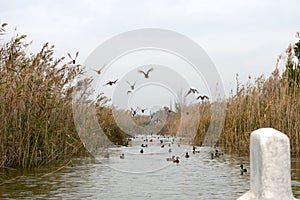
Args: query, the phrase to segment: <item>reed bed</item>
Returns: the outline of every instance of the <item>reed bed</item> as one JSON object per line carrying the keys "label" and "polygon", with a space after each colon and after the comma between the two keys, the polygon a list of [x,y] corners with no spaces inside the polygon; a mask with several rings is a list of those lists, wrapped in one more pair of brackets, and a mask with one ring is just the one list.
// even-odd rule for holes
{"label": "reed bed", "polygon": [[[290,45],[284,53],[280,55],[277,61],[277,65],[271,76],[266,79],[263,75],[254,79],[250,77],[245,85],[240,85],[238,75],[237,76],[237,87],[235,92],[232,92],[228,98],[222,100],[226,105],[226,116],[224,125],[219,139],[215,145],[221,147],[228,153],[240,155],[249,155],[250,133],[254,130],[264,127],[272,127],[286,134],[290,138],[291,152],[292,155],[300,155],[300,65],[298,61],[300,60],[300,41],[294,45]],[[197,106],[200,114],[198,129],[193,141],[193,145],[202,145],[209,126],[211,121],[211,109],[212,103],[200,103],[196,105],[190,105],[193,111]],[[160,134],[173,134],[178,126],[180,119],[180,113],[176,111],[163,128]],[[187,120],[184,125],[186,127],[191,127],[193,122]],[[278,68],[283,68],[282,73]]]}
{"label": "reed bed", "polygon": [[[270,77],[261,76],[253,79],[249,76],[248,82],[240,86],[238,74],[236,78],[237,82],[236,91],[231,93],[226,99],[221,99],[219,103],[226,104],[226,116],[223,128],[220,136],[215,145],[221,147],[225,152],[240,155],[249,155],[250,133],[254,130],[264,127],[272,127],[286,134],[290,138],[291,150],[292,155],[300,155],[300,66],[298,61],[300,58],[300,41],[294,45],[290,45],[284,53],[279,58],[275,69],[272,73]],[[203,102],[187,106],[184,102],[176,102],[175,111],[170,112],[168,107],[162,108],[159,113],[167,113],[167,117],[163,127],[160,130],[160,124],[155,125],[148,115],[138,115],[131,117],[131,112],[124,110],[118,110],[112,107],[103,105],[98,108],[99,123],[104,127],[105,131],[109,138],[121,144],[127,136],[125,132],[131,135],[142,133],[145,134],[153,132],[163,135],[173,135],[190,137],[192,145],[202,145],[205,140],[205,136],[210,126],[212,113],[211,109],[216,102]],[[112,113],[114,109],[121,123],[116,125],[115,119]],[[144,127],[150,124],[152,124],[151,129],[141,132],[139,126]],[[129,118],[133,118],[134,124],[127,123]],[[195,115],[195,117],[185,119],[185,115]],[[192,128],[197,124],[196,134]],[[121,124],[124,132],[117,127]],[[194,119],[200,119],[197,123]],[[279,71],[282,67],[282,72]],[[198,113],[193,112],[198,110]]]}
{"label": "reed bed", "polygon": [[[80,154],[88,155],[77,133],[72,112],[72,96],[74,81],[83,72],[81,66],[73,61],[66,63],[63,58],[53,58],[54,47],[46,43],[37,54],[28,54],[28,47],[30,43],[25,42],[26,35],[16,35],[9,41],[0,44],[0,115],[1,121],[0,126],[0,167],[33,167],[63,161]],[[270,77],[266,78],[262,76],[254,79],[250,78],[245,85],[239,85],[237,75],[237,89],[227,98],[222,100],[226,105],[226,118],[221,135],[216,145],[221,147],[228,153],[243,155],[249,155],[249,135],[253,130],[263,127],[273,127],[287,134],[290,139],[292,155],[300,155],[300,67],[299,63],[300,55],[300,41],[294,45],[290,45],[286,51],[278,60],[278,64]],[[178,102],[173,113],[166,107],[159,112],[167,114],[167,119],[163,127],[152,122],[150,116],[144,115],[139,115],[132,117],[130,112],[125,110],[118,110],[111,106],[107,106],[108,99],[101,92],[96,101],[91,103],[95,106],[99,124],[107,136],[114,144],[123,145],[129,135],[139,134],[141,130],[139,126],[151,128],[145,132],[155,131],[162,135],[177,135],[184,131],[195,133],[188,128],[197,126],[196,135],[192,135],[192,145],[202,145],[211,121],[211,108],[214,103],[204,102],[187,106]],[[198,110],[200,115],[199,121],[191,120],[182,120],[183,115],[190,115]],[[0,36],[6,34],[5,30],[6,24],[2,24],[0,28]],[[127,122],[130,117],[137,126],[133,127]],[[284,66],[283,72],[279,72],[279,64]],[[182,106],[185,106],[185,112],[181,112]],[[115,120],[119,119],[119,125]]]}
{"label": "reed bed", "polygon": [[[225,123],[219,140],[216,145],[222,147],[226,152],[241,155],[249,155],[250,133],[254,130],[264,127],[272,127],[284,133],[290,138],[291,150],[292,155],[300,155],[300,66],[298,62],[299,59],[300,41],[294,45],[290,45],[287,49],[286,52],[279,57],[276,68],[270,77],[266,78],[263,75],[253,80],[250,76],[246,85],[240,85],[237,74],[237,88],[235,94],[231,93],[230,97],[224,100],[227,105]],[[201,109],[202,117],[200,119],[199,128],[195,138],[195,143],[200,145],[203,140],[208,125],[210,121],[210,113]],[[280,65],[285,68],[281,74],[279,69]],[[204,109],[209,110],[208,105],[204,105]]]}
{"label": "reed bed", "polygon": [[[84,152],[84,149],[75,129],[72,114],[72,82],[81,72],[80,65],[73,65],[63,62],[64,58],[53,58],[54,47],[46,43],[38,53],[28,55],[27,51],[30,44],[25,42],[26,35],[16,35],[8,42],[1,44],[0,49],[0,116],[1,120],[0,127],[0,167],[30,167],[48,164],[68,159],[77,154]],[[5,28],[6,24],[1,24],[0,35],[5,35]]]}
{"label": "reed bed", "polygon": [[96,114],[99,124],[102,129],[104,134],[107,136],[110,141],[117,145],[124,145],[128,136],[117,124],[113,115],[113,108],[109,106],[105,105],[111,100],[106,97],[105,97],[103,93],[100,93],[97,99],[98,99],[95,105],[96,110]]}

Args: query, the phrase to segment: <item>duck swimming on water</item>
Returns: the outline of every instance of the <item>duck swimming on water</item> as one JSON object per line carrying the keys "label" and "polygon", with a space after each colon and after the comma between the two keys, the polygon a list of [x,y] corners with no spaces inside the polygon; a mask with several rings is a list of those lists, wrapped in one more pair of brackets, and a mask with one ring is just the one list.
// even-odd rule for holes
{"label": "duck swimming on water", "polygon": [[243,165],[242,163],[240,166],[241,175],[243,175],[243,173],[247,172],[247,168],[246,170]]}
{"label": "duck swimming on water", "polygon": [[190,157],[188,153],[188,151],[187,153],[186,151],[185,158],[189,158]]}
{"label": "duck swimming on water", "polygon": [[179,163],[179,157],[177,156],[175,160],[172,161],[175,163]]}
{"label": "duck swimming on water", "polygon": [[217,157],[217,158],[224,155],[223,154],[223,153],[218,151],[216,148],[215,153],[215,157]]}
{"label": "duck swimming on water", "polygon": [[175,160],[175,156],[173,154],[172,158],[168,158],[165,160],[170,161],[174,161]]}

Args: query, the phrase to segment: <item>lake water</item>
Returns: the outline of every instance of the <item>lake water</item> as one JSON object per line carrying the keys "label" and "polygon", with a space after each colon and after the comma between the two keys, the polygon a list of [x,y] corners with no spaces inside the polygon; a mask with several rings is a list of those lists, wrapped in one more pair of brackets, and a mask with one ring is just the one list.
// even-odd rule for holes
{"label": "lake water", "polygon": [[[172,138],[158,138],[152,135],[153,141],[144,142],[145,137],[141,136],[133,140],[130,146],[114,148],[109,149],[109,158],[105,158],[99,155],[95,161],[88,158],[73,159],[68,165],[60,169],[57,167],[53,169],[43,168],[28,170],[2,170],[0,176],[0,199],[102,199],[106,200],[127,199],[133,200],[140,199],[168,199],[172,200],[191,199],[236,199],[244,193],[249,190],[250,182],[250,177],[249,172],[241,175],[239,165],[242,164],[249,170],[249,163],[248,158],[243,158],[226,155],[211,160],[211,149],[207,147],[198,147],[199,153],[192,154],[192,147],[177,139],[171,145]],[[292,185],[294,196],[300,199],[300,159],[292,158]],[[172,155],[179,156],[180,163],[174,163],[166,160],[166,158],[170,158]],[[141,148],[141,144],[147,144],[143,154],[140,153]],[[183,157],[187,151],[191,157],[188,158]],[[160,139],[163,140],[164,148],[161,147]],[[119,158],[122,153],[124,153],[124,159]]]}

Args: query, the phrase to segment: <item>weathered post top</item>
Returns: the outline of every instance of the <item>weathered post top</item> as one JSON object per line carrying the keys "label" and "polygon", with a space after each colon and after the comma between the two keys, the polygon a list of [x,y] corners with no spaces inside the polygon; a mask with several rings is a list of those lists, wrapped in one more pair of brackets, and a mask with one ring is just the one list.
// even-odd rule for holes
{"label": "weathered post top", "polygon": [[291,188],[290,161],[290,146],[288,137],[284,134],[272,128],[262,128],[252,132],[250,138],[250,191],[249,191],[237,200],[294,200]]}

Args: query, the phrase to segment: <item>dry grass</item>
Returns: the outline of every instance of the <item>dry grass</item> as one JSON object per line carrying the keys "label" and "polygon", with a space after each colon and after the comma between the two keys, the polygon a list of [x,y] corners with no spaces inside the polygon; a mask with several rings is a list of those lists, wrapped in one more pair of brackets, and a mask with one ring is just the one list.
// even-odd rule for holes
{"label": "dry grass", "polygon": [[[234,153],[240,155],[249,155],[250,134],[252,131],[262,127],[272,127],[286,134],[290,139],[291,149],[291,153],[295,155],[300,155],[300,84],[299,80],[300,75],[297,71],[300,67],[297,63],[294,62],[293,49],[291,45],[286,51],[284,56],[279,57],[278,63],[283,63],[286,68],[283,73],[280,73],[278,68],[276,67],[271,76],[267,79],[261,76],[253,80],[249,77],[248,84],[240,86],[238,85],[236,94],[226,99],[227,106],[225,124],[220,138],[217,145],[223,148],[229,153]],[[202,128],[200,128],[196,137],[196,140],[199,145],[199,138],[203,137]],[[200,122],[200,127],[203,127],[209,120],[207,116],[207,120]],[[293,76],[289,73],[292,69]]]}
{"label": "dry grass", "polygon": [[[46,43],[38,53],[28,55],[27,50],[28,44],[24,42],[26,35],[17,35],[9,41],[0,46],[0,116],[1,120],[0,127],[0,167],[31,167],[51,163],[55,161],[67,159],[76,154],[83,151],[82,145],[77,135],[73,121],[71,100],[72,96],[72,82],[80,72],[80,65],[72,65],[63,63],[64,58],[53,59],[53,51],[54,47]],[[1,34],[5,34],[5,25],[2,25]]]}
{"label": "dry grass", "polygon": [[[250,133],[254,130],[264,127],[272,127],[286,134],[290,138],[291,150],[292,155],[300,155],[300,65],[295,60],[293,46],[289,46],[285,53],[279,57],[278,64],[282,64],[285,68],[283,73],[279,73],[278,65],[269,78],[261,76],[253,80],[250,76],[246,85],[239,85],[238,75],[237,78],[237,89],[235,93],[230,95],[230,97],[224,100],[226,104],[226,114],[225,123],[219,140],[216,145],[222,147],[226,152],[241,155],[249,155]],[[205,104],[192,105],[198,107],[200,115],[197,133],[194,139],[194,144],[201,145],[203,142],[211,120],[211,103]],[[161,134],[172,134],[178,125],[181,116],[176,112],[172,118],[172,120],[167,122],[167,126],[162,130]],[[186,127],[192,126],[191,121],[186,121],[184,125]],[[300,41],[298,44],[300,46]]]}
{"label": "dry grass", "polygon": [[101,93],[97,98],[98,100],[95,105],[96,107],[96,115],[98,119],[99,124],[103,131],[110,141],[117,145],[123,145],[125,142],[128,135],[123,131],[120,128],[116,123],[115,119],[113,115],[113,108],[108,106],[106,106],[106,104],[109,100]]}
{"label": "dry grass", "polygon": [[[295,62],[294,49],[291,44],[284,54],[279,57],[278,64],[285,66],[284,71],[280,73],[278,65],[270,77],[266,78],[263,76],[253,79],[250,76],[248,82],[244,85],[240,85],[237,74],[237,85],[236,92],[231,94],[228,98],[219,101],[219,103],[226,104],[226,116],[224,125],[219,139],[215,145],[221,147],[228,153],[233,153],[239,155],[249,155],[250,135],[252,131],[262,127],[271,127],[283,132],[290,138],[291,152],[294,155],[300,155],[300,68],[299,63]],[[130,111],[119,110],[115,110],[120,121],[121,126],[124,128],[125,132],[132,135],[141,133],[145,134],[153,132],[163,135],[172,135],[183,136],[192,138],[191,144],[198,145],[202,145],[205,140],[205,136],[211,124],[212,110],[211,110],[215,103],[203,102],[197,104],[186,106],[184,102],[177,102],[175,112],[169,112],[167,107],[160,110],[159,113],[167,113],[167,117],[163,128],[160,130],[161,125],[151,122],[150,116],[142,115],[137,115],[132,119],[135,123],[129,123],[128,120],[131,116]],[[111,112],[114,108],[99,106],[98,114],[100,121],[104,127],[116,127],[115,119]],[[112,128],[105,132],[112,139],[116,134],[121,141],[125,138],[124,137],[117,128]],[[149,130],[138,128],[145,126],[150,123]],[[197,114],[200,114],[199,121],[193,120],[198,118]],[[194,129],[196,123],[197,125],[196,136]],[[209,137],[208,142],[215,139]],[[216,138],[216,135],[211,136]],[[193,117],[186,117],[188,115]]]}
{"label": "dry grass", "polygon": [[[74,80],[82,73],[80,65],[76,65],[71,62],[64,64],[64,58],[53,59],[54,47],[46,43],[38,53],[27,55],[28,44],[24,42],[26,35],[17,35],[7,42],[0,45],[0,117],[2,121],[0,125],[0,167],[29,167],[47,164],[68,159],[85,151],[76,131],[72,111],[72,95]],[[282,74],[277,67],[269,78],[259,77],[252,81],[251,77],[246,85],[238,86],[235,94],[224,100],[227,105],[225,124],[220,138],[217,145],[223,148],[229,153],[235,153],[241,155],[247,155],[249,150],[249,136],[251,131],[263,127],[273,127],[287,134],[290,139],[292,154],[300,154],[300,66],[295,62],[293,49],[291,45],[285,53],[285,57],[279,59],[286,67]],[[202,103],[185,108],[189,112],[183,113],[178,103],[175,112],[168,113],[167,109],[160,111],[167,113],[167,120],[163,128],[159,133],[163,135],[174,135],[183,131],[189,132],[189,128],[197,124],[197,133],[192,143],[196,145],[201,145],[210,124],[212,103]],[[124,132],[132,134],[140,133],[140,129],[132,129],[125,119],[132,116],[129,111],[120,110],[107,106],[108,99],[101,93],[94,104],[99,123],[110,140],[116,144],[124,144],[127,136]],[[149,116],[138,115],[132,119],[136,123],[145,127],[151,121]],[[198,109],[200,114],[199,122],[192,120],[181,120],[181,115],[190,114]],[[118,116],[124,126],[125,132],[121,130],[114,118]],[[5,23],[0,28],[0,36],[5,34]],[[160,126],[155,124],[150,128],[159,130]],[[180,123],[183,128],[179,131]],[[114,111],[116,116],[112,115]]]}

